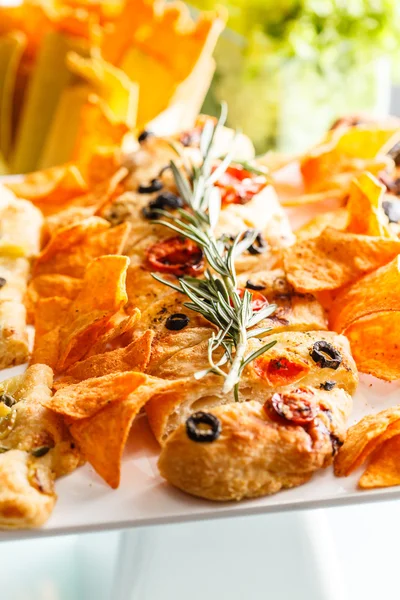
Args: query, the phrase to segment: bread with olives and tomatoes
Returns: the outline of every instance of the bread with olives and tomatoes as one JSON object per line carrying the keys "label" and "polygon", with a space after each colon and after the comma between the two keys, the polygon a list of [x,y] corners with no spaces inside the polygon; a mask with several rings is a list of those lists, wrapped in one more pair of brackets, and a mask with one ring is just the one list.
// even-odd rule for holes
{"label": "bread with olives and tomatoes", "polygon": [[282,392],[269,392],[264,395],[263,402],[252,400],[245,403],[231,403],[197,411],[177,427],[164,443],[158,463],[160,474],[177,488],[196,496],[219,501],[238,500],[276,493],[282,489],[295,487],[308,481],[315,471],[331,464],[334,455],[344,440],[345,424],[351,409],[351,397],[344,389],[336,387],[329,391],[306,386],[299,386]]}
{"label": "bread with olives and tomatoes", "polygon": [[[354,394],[358,381],[357,371],[346,337],[331,332],[314,331],[310,332],[283,332],[270,337],[277,342],[273,347],[250,363],[243,372],[239,385],[239,402],[257,401],[263,404],[267,395],[305,387],[321,390],[343,389],[349,395]],[[145,407],[151,428],[160,443],[164,443],[172,432],[178,427],[184,424],[191,414],[199,410],[208,410],[233,401],[232,393],[224,394],[222,390],[221,376],[208,375],[197,382],[192,375],[208,367],[207,344],[208,336],[198,327],[193,332],[194,341],[202,340],[183,350],[172,353],[166,361],[151,372],[162,378],[176,379],[176,385],[153,397]],[[250,339],[248,353],[252,353],[263,344],[259,340]],[[182,380],[182,373],[187,378]]]}

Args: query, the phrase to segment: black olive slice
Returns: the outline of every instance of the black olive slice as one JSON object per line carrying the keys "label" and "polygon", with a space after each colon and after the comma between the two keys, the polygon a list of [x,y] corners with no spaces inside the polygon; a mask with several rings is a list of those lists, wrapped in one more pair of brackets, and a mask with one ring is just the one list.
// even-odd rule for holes
{"label": "black olive slice", "polygon": [[148,194],[153,193],[159,191],[163,188],[163,183],[158,179],[156,178],[151,180],[150,184],[148,186],[144,185],[139,185],[138,190],[139,193]]}
{"label": "black olive slice", "polygon": [[312,350],[310,351],[310,355],[315,362],[322,368],[330,368],[335,370],[338,369],[342,361],[342,357],[339,351],[333,347],[330,343],[324,340],[322,340],[314,343]]}
{"label": "black olive slice", "polygon": [[186,315],[182,313],[176,313],[174,314],[169,316],[166,321],[165,325],[167,329],[177,331],[182,329],[188,325],[189,323],[189,317]]}
{"label": "black olive slice", "polygon": [[[210,413],[199,411],[189,417],[186,422],[186,428],[187,436],[193,441],[202,443],[215,441],[220,436],[221,430],[221,423],[217,417]],[[198,427],[201,425],[208,426],[208,429]]]}
{"label": "black olive slice", "polygon": [[382,202],[382,207],[389,220],[390,223],[400,223],[400,200],[394,199],[392,200],[386,200]]}
{"label": "black olive slice", "polygon": [[14,405],[15,405],[17,401],[16,401],[14,397],[8,394],[1,394],[0,397],[0,403],[2,403],[6,405],[6,406],[10,408]]}
{"label": "black olive slice", "polygon": [[142,215],[145,219],[152,220],[158,219],[160,216],[157,212],[148,207],[146,207],[142,209]]}
{"label": "black olive slice", "polygon": [[167,191],[160,194],[153,200],[149,204],[150,208],[167,209],[175,209],[183,207],[183,202],[181,198],[175,194]]}
{"label": "black olive slice", "polygon": [[0,454],[4,453],[10,450],[11,449],[3,446],[0,446]]}
{"label": "black olive slice", "polygon": [[245,288],[255,291],[260,291],[265,289],[265,286],[256,284],[254,284],[249,280],[247,280]]}
{"label": "black olive slice", "polygon": [[142,131],[138,137],[138,142],[141,143],[143,142],[150,137],[154,135],[151,131],[145,130],[143,131]]}
{"label": "black olive slice", "polygon": [[330,435],[330,439],[332,446],[332,456],[335,456],[338,451],[340,448],[344,443],[343,441],[339,439],[340,438],[333,433],[331,432],[328,434]]}
{"label": "black olive slice", "polygon": [[[267,245],[261,233],[259,232],[256,237],[253,243],[247,248],[247,252],[253,255],[257,255],[265,253],[267,249]],[[243,238],[249,237],[251,235],[255,232],[252,230],[247,230],[244,234]]]}
{"label": "black olive slice", "polygon": [[331,391],[336,385],[336,382],[327,380],[326,382],[321,383],[319,387],[327,391]]}
{"label": "black olive slice", "polygon": [[7,281],[4,277],[0,277],[0,289],[6,285]]}
{"label": "black olive slice", "polygon": [[50,448],[51,447],[45,446],[41,446],[31,450],[31,454],[35,457],[39,458],[45,455],[49,452]]}

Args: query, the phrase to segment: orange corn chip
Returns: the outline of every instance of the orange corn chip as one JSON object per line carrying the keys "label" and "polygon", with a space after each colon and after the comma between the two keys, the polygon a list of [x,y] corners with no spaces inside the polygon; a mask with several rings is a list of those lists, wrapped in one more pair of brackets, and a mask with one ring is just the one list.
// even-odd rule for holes
{"label": "orange corn chip", "polygon": [[366,470],[359,481],[359,486],[364,489],[368,489],[380,487],[387,487],[400,485],[400,434],[383,443],[382,446],[375,451]]}
{"label": "orange corn chip", "polygon": [[364,170],[376,174],[388,167],[393,166],[391,159],[385,156],[385,146],[393,141],[392,146],[399,131],[395,128],[381,128],[374,126],[358,126],[345,129],[340,128],[327,133],[322,143],[314,148],[302,159],[301,170],[306,189],[311,192],[316,192],[332,188],[348,187],[354,175]]}
{"label": "orange corn chip", "polygon": [[28,174],[24,177],[23,181],[7,184],[10,189],[18,196],[31,201],[40,208],[45,215],[48,215],[58,211],[65,203],[87,191],[87,185],[81,173],[76,165],[72,164],[68,164]]}
{"label": "orange corn chip", "polygon": [[398,341],[400,326],[400,257],[396,257],[391,263],[369,274],[342,292],[338,294],[330,312],[330,327],[348,336],[358,368],[362,372],[369,373],[386,380],[394,380],[400,378],[400,345]]}
{"label": "orange corn chip", "polygon": [[400,316],[400,311],[381,311],[361,318],[351,324],[344,332],[350,343],[355,361],[360,372],[373,375],[381,379],[389,381],[400,379],[400,346],[399,342]]}
{"label": "orange corn chip", "polygon": [[112,229],[109,223],[99,217],[90,217],[85,220],[60,230],[53,237],[37,259],[33,271],[33,276],[49,273],[56,273],[78,278],[83,277],[87,265],[91,259],[107,254],[121,254],[130,228],[130,223],[124,223]]}
{"label": "orange corn chip", "polygon": [[51,297],[42,299],[38,302],[35,313],[35,334],[37,338],[54,329],[61,326],[67,317],[68,311],[71,305],[71,301],[69,299],[60,297]]}
{"label": "orange corn chip", "polygon": [[117,403],[112,404],[90,418],[77,421],[71,425],[70,430],[73,437],[77,442],[83,456],[93,467],[100,476],[114,489],[118,487],[120,482],[121,461],[124,448],[134,419],[147,400],[147,396],[131,394],[133,395]]}
{"label": "orange corn chip", "polygon": [[167,387],[172,384],[152,378],[148,378],[148,385],[142,385],[125,399],[120,402],[115,402],[90,418],[76,421],[70,427],[71,434],[77,442],[83,455],[90,463],[100,476],[113,488],[117,488],[120,481],[121,460],[123,452],[133,420],[145,404],[157,391],[161,387]]}
{"label": "orange corn chip", "polygon": [[137,373],[132,371],[107,374],[102,377],[93,378],[74,384],[68,386],[56,392],[53,397],[47,399],[43,404],[53,411],[73,419],[84,419],[92,416],[111,403],[121,401],[147,380],[147,376],[141,373]]}
{"label": "orange corn chip", "polygon": [[84,356],[97,338],[105,332],[109,321],[127,302],[127,296],[125,287],[126,273],[129,262],[127,257],[109,255],[111,256],[102,256],[92,261],[87,267],[82,289],[68,311],[67,319],[60,332],[59,360],[56,367],[60,372]]}
{"label": "orange corn chip", "polygon": [[349,287],[338,295],[330,314],[330,326],[335,330],[341,333],[353,322],[362,317],[375,313],[383,311],[400,311],[400,257],[396,257],[393,261],[386,265],[367,275],[354,284]]}
{"label": "orange corn chip", "polygon": [[54,369],[58,360],[59,346],[59,333],[60,327],[66,318],[69,309],[71,305],[71,301],[65,298],[53,297],[39,300],[36,306],[35,317],[35,335],[34,346],[31,358],[30,364],[46,364]]}
{"label": "orange corn chip", "polygon": [[348,223],[346,228],[348,232],[373,236],[394,237],[390,232],[388,219],[383,210],[382,206],[382,202],[386,188],[374,177],[369,173],[365,172],[352,182],[350,189],[350,195],[347,207],[349,218]]}
{"label": "orange corn chip", "polygon": [[122,345],[121,342],[124,338],[128,340],[127,343],[131,342],[134,330],[140,318],[140,311],[136,308],[131,316],[127,316],[124,314],[117,314],[110,322],[110,329],[98,339],[94,345],[90,349],[87,355],[89,357],[106,352]]}
{"label": "orange corn chip", "polygon": [[129,127],[124,123],[113,122],[113,118],[106,106],[97,96],[92,95],[88,100],[87,104],[83,107],[81,119],[73,154],[73,159],[86,175],[86,170],[95,149],[104,148],[115,148],[121,146],[125,134],[129,131]]}
{"label": "orange corn chip", "polygon": [[27,309],[27,319],[30,324],[34,322],[34,318],[35,307],[39,300],[45,298],[49,298],[54,296],[73,300],[79,292],[82,286],[82,280],[80,279],[58,274],[46,274],[39,276],[32,280],[28,286],[25,300],[25,304]]}
{"label": "orange corn chip", "polygon": [[151,348],[154,332],[150,330],[124,348],[119,348],[112,351],[96,355],[74,364],[67,370],[67,376],[72,380],[76,380],[81,381],[89,378],[100,377],[108,373],[121,372],[129,370],[144,371],[149,363],[151,352]]}
{"label": "orange corn chip", "polygon": [[296,290],[303,293],[337,289],[361,277],[365,274],[393,260],[400,251],[400,240],[393,240],[388,238],[359,235],[340,231],[327,227],[318,238],[302,241],[287,249],[284,254],[284,264],[288,280]]}
{"label": "orange corn chip", "polygon": [[348,222],[348,213],[346,208],[339,208],[339,209],[318,215],[312,219],[307,223],[295,231],[297,241],[301,241],[317,237],[328,227],[343,231],[345,230]]}
{"label": "orange corn chip", "polygon": [[357,423],[348,429],[347,436],[344,444],[340,449],[335,459],[334,466],[336,476],[347,476],[362,464],[363,464],[370,454],[385,441],[395,436],[400,434],[400,407],[392,407],[376,414],[366,416]]}

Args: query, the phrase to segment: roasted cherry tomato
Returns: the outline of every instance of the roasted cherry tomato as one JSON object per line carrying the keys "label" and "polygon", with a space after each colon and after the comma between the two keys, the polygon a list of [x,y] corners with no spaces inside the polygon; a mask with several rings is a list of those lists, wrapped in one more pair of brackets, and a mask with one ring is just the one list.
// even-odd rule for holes
{"label": "roasted cherry tomato", "polygon": [[204,269],[204,263],[202,250],[191,240],[176,236],[164,240],[153,245],[146,250],[147,265],[149,269],[159,272],[172,274],[177,276],[188,275],[195,276],[201,274]]}
{"label": "roasted cherry tomato", "polygon": [[265,176],[261,175],[256,175],[239,166],[230,166],[215,184],[221,189],[221,196],[222,204],[244,204],[248,202],[266,186],[267,180]]}
{"label": "roasted cherry tomato", "polygon": [[292,361],[284,357],[271,360],[262,356],[254,361],[254,368],[257,374],[262,378],[267,380],[271,385],[282,386],[290,384],[303,378],[309,371],[308,365],[300,362]]}
{"label": "roasted cherry tomato", "polygon": [[309,424],[314,420],[318,413],[318,406],[313,400],[311,390],[301,389],[278,393],[274,393],[265,403],[264,407],[268,414],[273,418],[277,415],[281,418],[291,422],[292,424],[301,426]]}
{"label": "roasted cherry tomato", "polygon": [[[251,303],[252,308],[254,312],[256,312],[260,310],[269,304],[268,300],[267,299],[264,295],[257,291],[247,290],[248,291],[250,292],[252,298]],[[240,298],[243,298],[245,290],[246,289],[240,288],[239,287],[238,292]]]}

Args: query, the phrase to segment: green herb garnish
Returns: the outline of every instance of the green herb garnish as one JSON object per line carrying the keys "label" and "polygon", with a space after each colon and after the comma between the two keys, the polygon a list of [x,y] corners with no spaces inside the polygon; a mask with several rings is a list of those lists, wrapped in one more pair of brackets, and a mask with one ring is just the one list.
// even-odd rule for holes
{"label": "green herb garnish", "polygon": [[[239,296],[234,260],[252,245],[258,232],[246,237],[241,233],[233,240],[217,239],[214,233],[219,217],[221,206],[220,190],[214,185],[230,164],[234,148],[234,142],[231,151],[213,171],[214,149],[214,141],[220,128],[224,125],[227,114],[226,106],[222,105],[219,121],[215,125],[211,120],[206,122],[200,140],[200,149],[202,156],[201,166],[190,166],[188,175],[188,168],[181,169],[171,160],[171,167],[177,188],[186,207],[177,210],[179,217],[160,209],[155,210],[162,218],[153,222],[166,226],[178,234],[193,241],[201,248],[208,263],[204,279],[198,279],[186,276],[179,279],[179,284],[172,283],[153,273],[153,277],[158,281],[187,296],[191,300],[183,305],[200,314],[217,327],[217,333],[213,332],[208,343],[208,352],[209,368],[194,375],[198,379],[209,373],[220,375],[225,379],[223,392],[228,394],[233,388],[235,400],[238,400],[238,388],[241,375],[247,364],[271,348],[277,342],[271,341],[246,357],[246,352],[249,339],[256,337],[261,338],[270,331],[271,327],[255,328],[257,324],[271,315],[277,307],[273,303],[258,311],[254,311],[251,304],[251,293],[245,289],[243,297]],[[222,358],[215,362],[214,357],[216,350],[224,350]],[[226,371],[220,368],[226,365]]]}

